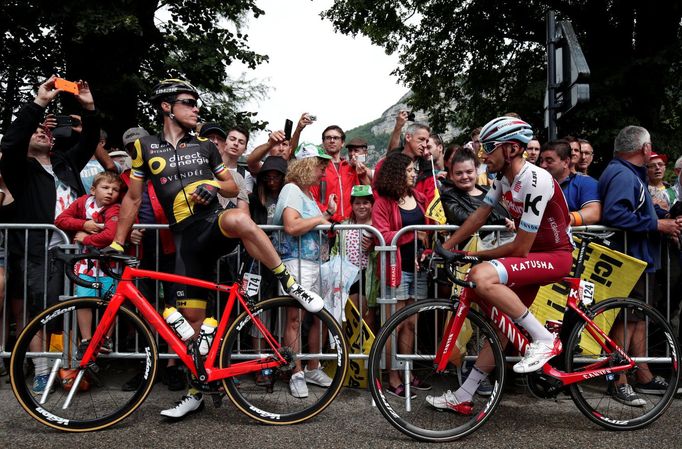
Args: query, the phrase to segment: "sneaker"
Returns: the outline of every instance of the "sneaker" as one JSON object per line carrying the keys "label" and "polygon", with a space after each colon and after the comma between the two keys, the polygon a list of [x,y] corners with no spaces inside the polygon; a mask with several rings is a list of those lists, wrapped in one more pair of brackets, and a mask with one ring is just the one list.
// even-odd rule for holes
{"label": "sneaker", "polygon": [[[32,389],[33,394],[42,394],[47,386],[49,378],[49,374],[39,375],[34,377]],[[54,381],[50,389],[50,393],[55,392],[55,386]]]}
{"label": "sneaker", "polygon": [[459,402],[452,391],[448,390],[447,392],[440,396],[435,397],[430,395],[426,396],[425,401],[433,407],[439,410],[449,410],[461,415],[468,416],[473,415],[473,402]]}
{"label": "sneaker", "polygon": [[76,356],[78,360],[82,359],[90,343],[90,339],[86,339],[88,340],[81,340],[81,341],[78,346],[77,350],[77,354]]}
{"label": "sneaker", "polygon": [[111,337],[107,336],[108,337],[105,337],[100,348],[100,353],[104,354],[108,354],[112,352],[113,352],[114,346]]}
{"label": "sneaker", "polygon": [[306,379],[303,371],[299,371],[291,376],[289,384],[290,391],[293,397],[298,398],[304,398],[308,397],[308,389],[306,383]]}
{"label": "sneaker", "polygon": [[493,390],[493,386],[487,377],[479,384],[478,390],[477,388],[476,393],[477,394],[483,397],[488,397],[492,395]]}
{"label": "sneaker", "polygon": [[410,384],[412,389],[414,389],[422,391],[427,391],[432,389],[432,385],[419,378],[415,376],[412,380]]}
{"label": "sneaker", "polygon": [[661,396],[665,394],[669,386],[668,382],[664,380],[661,376],[655,376],[650,382],[646,383],[636,383],[634,386],[634,391],[638,393],[645,394],[659,395]]}
{"label": "sneaker", "polygon": [[182,397],[180,401],[178,401],[174,407],[161,411],[160,414],[169,418],[178,419],[182,418],[188,414],[203,409],[203,396],[200,392],[195,394],[189,394]]}
{"label": "sneaker", "polygon": [[520,374],[534,372],[540,369],[552,358],[561,353],[562,349],[562,345],[560,340],[557,336],[553,342],[537,341],[530,343],[527,348],[525,354],[521,360],[513,366],[513,371]]}
{"label": "sneaker", "polygon": [[646,401],[638,396],[633,390],[631,385],[627,384],[623,384],[619,385],[609,384],[609,392],[617,401],[629,406],[637,407],[641,407],[645,405]]}
{"label": "sneaker", "polygon": [[[401,384],[396,387],[391,387],[390,384],[387,390],[388,393],[399,398],[405,399],[406,397],[406,389],[404,384]],[[417,395],[413,393],[411,393],[411,399],[416,399]]]}
{"label": "sneaker", "polygon": [[287,289],[287,294],[299,301],[307,311],[315,313],[321,310],[324,306],[324,300],[317,294],[304,288],[296,282]]}
{"label": "sneaker", "polygon": [[330,386],[333,380],[323,371],[321,367],[308,371],[307,366],[304,370],[304,375],[306,383],[317,385],[325,388]]}

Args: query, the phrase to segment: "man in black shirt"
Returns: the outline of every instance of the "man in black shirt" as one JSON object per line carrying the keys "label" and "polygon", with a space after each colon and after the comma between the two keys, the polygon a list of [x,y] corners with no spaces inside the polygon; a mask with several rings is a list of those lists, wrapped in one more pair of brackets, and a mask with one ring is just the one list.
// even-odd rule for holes
{"label": "man in black shirt", "polygon": [[[217,198],[218,193],[227,198],[237,196],[238,188],[214,144],[206,138],[198,137],[191,132],[197,126],[199,107],[199,94],[195,87],[183,80],[169,79],[163,81],[155,87],[151,102],[163,118],[163,130],[159,135],[140,138],[134,142],[135,150],[129,190],[122,203],[118,228],[112,249],[121,251],[140,204],[143,180],[150,179],[167,216],[176,244],[176,273],[204,279],[219,257],[232,251],[241,241],[250,255],[270,269],[279,280],[287,293],[301,302],[308,311],[317,312],[323,307],[322,297],[301,287],[288,272],[266,234],[255,224],[248,214],[238,209],[221,210]],[[186,286],[176,290],[176,305],[198,333],[206,313],[206,300],[203,290]],[[203,398],[197,389],[191,389],[174,407],[160,413],[165,416],[178,419],[200,408]]]}

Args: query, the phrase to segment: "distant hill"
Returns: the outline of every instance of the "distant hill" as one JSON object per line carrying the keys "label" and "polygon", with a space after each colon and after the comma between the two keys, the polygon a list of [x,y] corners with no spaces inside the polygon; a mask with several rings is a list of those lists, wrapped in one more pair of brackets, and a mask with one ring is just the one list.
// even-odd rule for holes
{"label": "distant hill", "polygon": [[[346,143],[355,137],[359,137],[367,140],[369,149],[368,160],[368,165],[374,165],[386,152],[390,136],[394,128],[397,114],[402,110],[410,110],[407,101],[412,94],[410,90],[396,103],[384,111],[379,118],[350,130],[346,131]],[[441,135],[445,142],[451,141],[454,136],[461,134],[461,130],[448,128],[446,132]],[[427,115],[422,111],[414,111],[415,115],[415,121],[421,123],[429,124]]]}

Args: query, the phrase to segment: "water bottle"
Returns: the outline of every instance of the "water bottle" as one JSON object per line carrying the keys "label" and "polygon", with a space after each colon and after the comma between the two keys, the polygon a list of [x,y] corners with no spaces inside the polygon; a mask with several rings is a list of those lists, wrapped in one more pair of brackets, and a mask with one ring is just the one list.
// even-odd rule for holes
{"label": "water bottle", "polygon": [[193,336],[195,332],[191,325],[187,321],[183,315],[174,307],[168,307],[163,311],[163,316],[166,321],[174,330],[179,337],[184,341],[188,340]]}
{"label": "water bottle", "polygon": [[199,349],[200,355],[204,355],[208,354],[211,345],[213,340],[218,323],[216,319],[209,317],[204,320],[201,327],[200,336],[200,342]]}

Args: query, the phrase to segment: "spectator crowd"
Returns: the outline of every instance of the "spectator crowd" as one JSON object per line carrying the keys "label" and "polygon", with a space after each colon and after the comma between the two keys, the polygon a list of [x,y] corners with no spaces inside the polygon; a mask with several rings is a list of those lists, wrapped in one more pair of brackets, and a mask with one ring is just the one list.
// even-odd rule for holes
{"label": "spectator crowd", "polygon": [[[400,235],[395,265],[382,265],[374,248],[377,240],[363,231],[317,232],[317,225],[339,224],[374,225],[388,244],[404,226],[432,224],[440,220],[437,208],[447,224],[460,225],[481,205],[496,174],[487,170],[477,127],[465,142],[445,142],[425,124],[410,121],[407,110],[399,113],[385,151],[376,165],[368,164],[368,142],[359,136],[348,141],[342,127],[332,123],[318,136],[305,133],[316,118],[303,112],[290,136],[278,129],[246,155],[251,132],[240,125],[216,122],[198,123],[199,93],[185,80],[164,80],[151,97],[162,121],[157,133],[134,126],[122,135],[123,150],[110,145],[87,82],[79,82],[79,93],[74,95],[81,108],[66,124],[45,110],[59,93],[51,77],[42,85],[34,101],[26,104],[3,135],[0,158],[0,222],[54,224],[76,243],[95,248],[134,249],[143,267],[204,277],[211,266],[197,261],[200,252],[224,236],[241,241],[250,255],[268,268],[264,283],[270,294],[299,292],[297,299],[313,304],[317,299],[304,293],[319,291],[319,264],[340,253],[360,269],[360,276],[348,293],[371,328],[377,330],[377,296],[380,270],[385,270],[387,286],[395,288],[399,308],[412,301],[428,297],[430,280],[421,263],[424,252],[433,246],[435,234],[426,230]],[[592,170],[595,149],[588,140],[570,136],[544,143],[536,135],[525,147],[525,162],[547,170],[560,186],[569,209],[571,226],[600,224],[621,229],[611,246],[647,263],[647,267],[631,296],[660,302],[656,285],[666,276],[679,284],[681,216],[680,180],[682,156],[672,164],[645,128],[632,125],[618,131],[612,148],[596,148],[601,156],[614,155],[601,175]],[[42,231],[0,232],[8,241],[0,245],[0,311],[21,330],[26,321],[63,295],[63,267],[51,257],[59,236]],[[177,286],[164,284],[160,288],[164,303],[178,307],[197,331],[207,314],[206,300]],[[503,203],[496,205],[486,224],[505,226],[506,232],[481,234],[481,244],[495,246],[513,240],[518,225]],[[307,397],[306,382],[324,386],[331,382],[314,359],[297,368],[290,382],[292,396]],[[191,390],[181,405],[162,413],[175,418],[198,409],[202,394]],[[163,379],[171,390],[185,389],[185,377],[171,358]],[[34,392],[41,392],[47,380],[47,368],[36,362]],[[91,337],[91,317],[78,316],[83,344]],[[104,291],[75,290],[78,296],[100,295],[116,287],[112,279],[104,281]],[[97,266],[78,266],[80,276],[104,278]],[[129,228],[133,224],[171,224],[160,232]],[[256,225],[282,225],[285,231],[266,235]],[[142,282],[140,288],[146,297],[155,297],[155,283]],[[393,394],[404,395],[397,372],[391,386]],[[231,251],[236,245],[215,245],[215,257]],[[412,388],[429,388],[419,378],[412,379]],[[675,172],[672,184],[665,182],[670,167]],[[405,328],[400,331],[408,335],[415,329]],[[101,350],[111,350],[110,340]]]}

